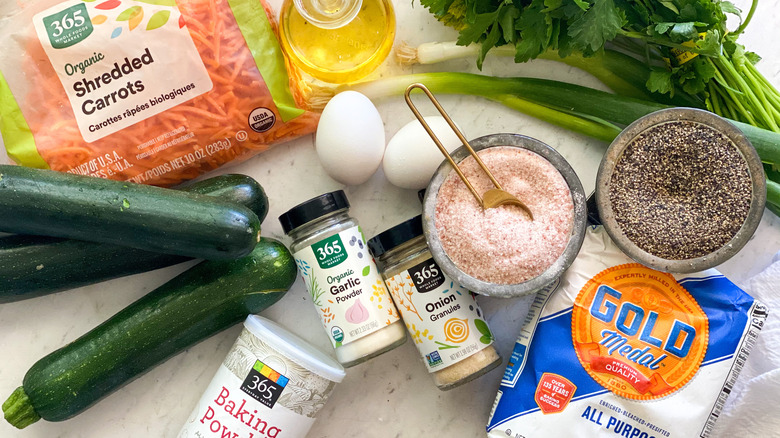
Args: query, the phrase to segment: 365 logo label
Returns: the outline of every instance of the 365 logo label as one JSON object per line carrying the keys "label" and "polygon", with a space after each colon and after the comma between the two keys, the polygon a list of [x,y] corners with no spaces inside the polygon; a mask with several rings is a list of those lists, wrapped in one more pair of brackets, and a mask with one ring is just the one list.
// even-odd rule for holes
{"label": "365 logo label", "polygon": [[258,360],[250,371],[242,384],[240,389],[256,400],[268,407],[273,408],[289,380],[288,378]]}
{"label": "365 logo label", "polygon": [[77,4],[58,13],[44,17],[43,20],[49,39],[53,48],[58,49],[66,48],[74,45],[88,37],[94,30],[85,4]]}
{"label": "365 logo label", "polygon": [[436,262],[432,259],[423,262],[408,269],[410,275],[418,292],[423,293],[429,292],[435,290],[445,282],[445,279],[441,270]]}
{"label": "365 logo label", "polygon": [[325,269],[331,268],[337,266],[347,259],[348,255],[344,245],[339,235],[337,234],[311,245],[320,268]]}

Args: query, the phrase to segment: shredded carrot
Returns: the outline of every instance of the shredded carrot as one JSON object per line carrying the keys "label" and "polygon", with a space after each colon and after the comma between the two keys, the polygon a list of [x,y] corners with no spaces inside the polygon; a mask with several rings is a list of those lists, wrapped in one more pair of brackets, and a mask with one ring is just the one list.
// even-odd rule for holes
{"label": "shredded carrot", "polygon": [[[27,76],[39,86],[32,87],[26,101],[35,103],[24,108],[25,116],[32,131],[38,151],[52,169],[165,186],[170,186],[198,176],[229,162],[244,160],[279,143],[313,132],[318,120],[318,114],[308,111],[287,122],[283,122],[226,0],[179,0],[177,4],[186,22],[190,34],[213,84],[213,90],[91,143],[83,141],[67,97],[37,38],[30,37],[30,59],[33,65]],[[255,108],[269,108],[276,117],[276,124],[268,131],[258,134],[247,127],[249,115]],[[306,108],[298,88],[299,73],[288,63],[291,89],[299,107]],[[95,169],[95,164],[108,154],[115,153],[128,163]],[[172,161],[190,155],[198,151],[196,160],[189,160],[182,166],[171,166]],[[273,17],[270,7],[263,0],[259,0],[269,16]],[[230,143],[230,147],[210,147],[218,142]],[[162,142],[154,140],[161,136],[167,136]],[[169,141],[178,138],[183,140],[177,143]],[[276,24],[271,20],[275,33]],[[186,139],[188,133],[195,134]]]}

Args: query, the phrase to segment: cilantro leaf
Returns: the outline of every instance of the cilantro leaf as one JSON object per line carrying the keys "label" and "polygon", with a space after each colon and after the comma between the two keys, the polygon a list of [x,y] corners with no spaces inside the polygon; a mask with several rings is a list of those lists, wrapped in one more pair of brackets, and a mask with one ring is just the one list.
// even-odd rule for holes
{"label": "cilantro leaf", "polygon": [[501,36],[500,27],[498,24],[494,24],[491,29],[487,36],[482,43],[481,49],[477,61],[477,67],[481,70],[484,59],[489,50],[495,46],[499,40]]}
{"label": "cilantro leaf", "polygon": [[744,53],[746,58],[751,64],[755,64],[757,63],[762,59],[761,56],[756,53],[751,51],[748,51]]}
{"label": "cilantro leaf", "polygon": [[583,11],[587,11],[589,9],[590,5],[588,1],[584,0],[572,0],[573,3]]}
{"label": "cilantro leaf", "polygon": [[434,16],[438,17],[442,16],[447,13],[448,10],[454,1],[455,0],[420,0],[421,5],[429,10]]}
{"label": "cilantro leaf", "polygon": [[436,18],[439,21],[446,25],[459,31],[466,27],[467,23],[465,22],[466,8],[465,0],[420,0],[422,5],[427,8]]}
{"label": "cilantro leaf", "polygon": [[654,28],[656,32],[660,34],[664,34],[668,32],[675,24],[676,23],[670,22],[660,22],[662,23],[657,23]]}
{"label": "cilantro leaf", "polygon": [[714,65],[708,60],[704,57],[700,57],[695,59],[693,64],[693,68],[696,74],[696,76],[706,84],[711,79],[715,77],[716,73],[716,69]]}
{"label": "cilantro leaf", "polygon": [[552,35],[551,18],[546,14],[542,10],[544,6],[542,2],[534,2],[522,11],[519,18],[516,23],[516,27],[520,29],[521,41],[516,45],[515,62],[525,62],[536,57],[548,48]]}
{"label": "cilantro leaf", "polygon": [[501,9],[499,13],[498,23],[501,28],[504,41],[508,43],[514,43],[516,40],[518,35],[515,29],[515,22],[520,15],[520,10],[511,4],[510,5]]}
{"label": "cilantro leaf", "polygon": [[706,90],[707,86],[707,82],[715,76],[715,68],[709,60],[703,56],[699,56],[680,67],[676,73],[682,86],[683,91],[690,94],[697,94]]}
{"label": "cilantro leaf", "polygon": [[646,84],[649,91],[664,94],[673,94],[674,86],[672,79],[672,72],[667,70],[653,69],[650,74]]}
{"label": "cilantro leaf", "polygon": [[493,11],[495,12],[487,13],[477,14],[473,22],[469,22],[465,28],[461,30],[457,42],[458,45],[468,45],[474,42],[479,42],[483,35],[494,23],[498,15],[499,10]]}
{"label": "cilantro leaf", "polygon": [[613,0],[596,0],[584,15],[571,23],[568,29],[568,34],[575,40],[575,44],[584,51],[595,52],[601,49],[606,41],[611,40],[616,36],[623,25],[624,21],[623,16],[615,6]]}
{"label": "cilantro leaf", "polygon": [[676,6],[673,1],[667,0],[660,0],[660,4],[668,9],[678,15],[680,14],[680,12]]}
{"label": "cilantro leaf", "polygon": [[676,42],[682,42],[691,41],[698,37],[698,32],[693,22],[687,22],[683,23],[674,23],[674,24],[669,32],[669,35],[672,40]]}
{"label": "cilantro leaf", "polygon": [[721,52],[722,47],[720,33],[716,30],[713,29],[706,32],[704,38],[696,40],[695,46],[699,53],[708,56],[718,56]]}
{"label": "cilantro leaf", "polygon": [[699,12],[697,9],[697,7],[690,3],[682,7],[679,13],[679,20],[684,21],[694,21],[698,18]]}
{"label": "cilantro leaf", "polygon": [[724,13],[728,13],[741,17],[741,9],[729,1],[721,1],[720,4],[721,9]]}

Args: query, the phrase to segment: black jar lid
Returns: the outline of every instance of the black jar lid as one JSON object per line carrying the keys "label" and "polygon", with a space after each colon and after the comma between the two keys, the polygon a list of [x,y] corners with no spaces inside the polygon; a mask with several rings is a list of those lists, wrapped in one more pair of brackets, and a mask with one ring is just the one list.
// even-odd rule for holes
{"label": "black jar lid", "polygon": [[369,249],[373,256],[377,258],[389,251],[403,244],[416,237],[423,235],[422,221],[421,214],[410,219],[383,232],[368,240],[367,244]]}
{"label": "black jar lid", "polygon": [[292,208],[278,218],[285,233],[289,235],[290,231],[304,224],[333,212],[350,207],[349,202],[343,189],[318,196],[302,203]]}

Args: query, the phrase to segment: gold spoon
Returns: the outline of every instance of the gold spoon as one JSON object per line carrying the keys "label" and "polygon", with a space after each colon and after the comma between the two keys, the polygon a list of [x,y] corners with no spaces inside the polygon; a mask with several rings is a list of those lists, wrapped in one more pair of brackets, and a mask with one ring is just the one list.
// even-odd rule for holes
{"label": "gold spoon", "polygon": [[[504,190],[483,162],[431,92],[422,84],[416,83],[410,85],[405,92],[405,100],[413,113],[428,134],[483,208],[487,209],[505,205],[517,205],[526,212],[532,221],[534,215],[525,204],[514,196]],[[487,191],[481,196],[471,184],[419,112],[411,100],[411,93],[414,88],[421,89],[427,96],[466,148],[489,178],[495,187]]]}

